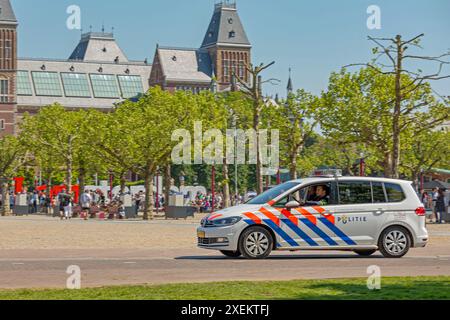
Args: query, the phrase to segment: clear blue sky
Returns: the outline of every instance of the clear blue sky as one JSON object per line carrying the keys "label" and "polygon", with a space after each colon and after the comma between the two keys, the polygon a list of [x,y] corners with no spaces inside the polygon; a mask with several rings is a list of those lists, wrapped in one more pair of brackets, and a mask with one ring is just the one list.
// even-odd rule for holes
{"label": "clear blue sky", "polygon": [[[370,0],[237,0],[239,12],[253,47],[253,58],[255,63],[276,61],[276,65],[266,72],[265,77],[274,77],[283,81],[279,86],[265,86],[265,93],[272,94],[278,92],[284,97],[289,66],[293,69],[294,86],[304,88],[317,94],[326,88],[330,73],[349,63],[366,62],[371,58],[371,46],[366,36],[391,37],[401,33],[405,38],[425,33],[423,54],[434,55],[450,50],[450,0]],[[69,5],[75,4],[81,7],[82,26],[86,32],[91,24],[94,31],[100,31],[103,23],[108,31],[114,25],[116,37],[120,45],[130,59],[141,60],[147,57],[152,61],[156,44],[176,46],[199,47],[213,12],[214,0],[124,0],[11,0],[20,24],[19,31],[19,57],[68,58],[80,38],[80,31],[66,29],[66,10]],[[382,15],[382,30],[369,30],[366,25],[368,5],[379,5]],[[434,88],[440,95],[450,95],[450,79],[433,83]],[[426,66],[418,65],[412,67],[432,71]],[[450,65],[445,69],[450,75]]]}

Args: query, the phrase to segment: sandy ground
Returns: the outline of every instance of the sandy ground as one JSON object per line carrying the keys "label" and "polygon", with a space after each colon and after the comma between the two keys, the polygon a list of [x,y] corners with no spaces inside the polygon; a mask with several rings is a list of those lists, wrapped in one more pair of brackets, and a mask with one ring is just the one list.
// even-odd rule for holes
{"label": "sandy ground", "polygon": [[116,249],[181,248],[191,248],[196,242],[196,229],[203,215],[197,215],[196,217],[185,220],[166,220],[159,218],[153,221],[102,221],[96,220],[84,221],[79,219],[67,220],[62,221],[56,218],[37,216],[11,217],[0,217],[0,249]]}

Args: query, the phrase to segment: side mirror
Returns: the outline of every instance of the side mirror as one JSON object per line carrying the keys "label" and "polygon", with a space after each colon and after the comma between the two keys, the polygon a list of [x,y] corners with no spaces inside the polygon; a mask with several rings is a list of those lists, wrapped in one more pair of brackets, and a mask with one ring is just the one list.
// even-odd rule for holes
{"label": "side mirror", "polygon": [[300,207],[300,203],[299,203],[296,201],[291,201],[287,203],[286,206],[287,209],[290,210],[295,208],[299,208]]}

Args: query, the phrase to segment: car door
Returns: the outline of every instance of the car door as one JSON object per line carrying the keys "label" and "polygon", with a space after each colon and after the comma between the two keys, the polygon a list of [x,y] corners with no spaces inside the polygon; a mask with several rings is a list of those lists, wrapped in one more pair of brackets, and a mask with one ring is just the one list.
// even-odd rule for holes
{"label": "car door", "polygon": [[[279,215],[281,229],[298,244],[298,247],[305,248],[325,247],[334,246],[339,246],[339,243],[334,238],[340,238],[335,232],[333,212],[334,206],[334,199],[332,183],[324,182],[325,183],[314,184],[303,187],[298,191],[281,200],[274,206]],[[314,195],[311,191],[319,185],[326,185],[330,191],[330,204],[319,206],[307,204],[308,200],[308,195]],[[284,206],[291,201],[295,201],[305,204],[295,208],[288,209]]]}
{"label": "car door", "polygon": [[378,203],[374,203],[372,184],[370,181],[358,180],[353,181],[347,180],[338,182],[338,192],[339,204],[334,208],[335,226],[346,236],[348,241],[343,241],[348,245],[376,245],[377,241],[376,236],[385,212],[386,207],[382,204]]}

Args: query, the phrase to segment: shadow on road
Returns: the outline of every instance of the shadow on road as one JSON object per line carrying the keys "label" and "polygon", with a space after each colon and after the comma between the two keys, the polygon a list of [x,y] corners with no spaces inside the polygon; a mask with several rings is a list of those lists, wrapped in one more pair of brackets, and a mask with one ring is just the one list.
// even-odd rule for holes
{"label": "shadow on road", "polygon": [[[363,257],[356,255],[275,255],[264,259],[269,261],[272,260],[324,260],[351,259],[355,260],[368,259],[381,259],[384,257],[381,255],[376,255],[368,257]],[[176,257],[175,260],[236,260],[247,261],[247,259],[241,257],[239,258],[230,258],[223,256],[183,256],[179,257]]]}

